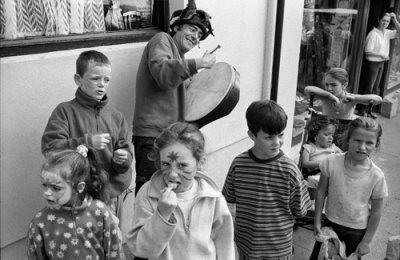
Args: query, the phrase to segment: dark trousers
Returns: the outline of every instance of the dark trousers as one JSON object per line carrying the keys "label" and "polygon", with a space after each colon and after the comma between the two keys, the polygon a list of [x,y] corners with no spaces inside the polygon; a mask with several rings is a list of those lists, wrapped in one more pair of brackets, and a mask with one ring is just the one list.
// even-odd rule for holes
{"label": "dark trousers", "polygon": [[[358,245],[361,241],[364,236],[366,229],[355,229],[339,225],[330,221],[329,221],[326,217],[323,225],[326,226],[330,227],[335,231],[338,236],[340,240],[344,242],[346,246],[346,256],[348,256],[352,253],[355,252]],[[317,241],[315,243],[310,257],[309,260],[317,260],[320,249],[322,245],[322,243]]]}
{"label": "dark trousers", "polygon": [[[155,138],[151,137],[147,137],[133,136],[132,138],[132,142],[134,146],[135,157],[136,165],[135,167],[136,171],[136,177],[135,196],[143,185],[145,183],[150,180],[151,176],[156,170],[156,168],[153,161],[149,160],[148,155],[152,150]],[[135,257],[134,260],[148,260],[144,258]]]}
{"label": "dark trousers", "polygon": [[[380,95],[380,91],[379,87],[383,73],[384,66],[384,62],[373,62],[366,60],[364,60],[362,66],[360,82],[358,94],[375,94]],[[357,107],[359,107],[360,112],[364,112],[366,111],[368,106],[359,104]]]}
{"label": "dark trousers", "polygon": [[156,170],[155,163],[148,158],[148,154],[152,151],[153,145],[155,138],[151,137],[147,137],[133,136],[132,140],[134,147],[136,166],[135,165],[136,173],[136,179],[135,196],[143,184],[150,180],[151,176]]}

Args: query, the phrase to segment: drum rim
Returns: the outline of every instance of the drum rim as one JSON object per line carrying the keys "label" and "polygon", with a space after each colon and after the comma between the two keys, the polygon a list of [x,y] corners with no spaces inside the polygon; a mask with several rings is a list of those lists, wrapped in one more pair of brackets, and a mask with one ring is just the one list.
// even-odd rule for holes
{"label": "drum rim", "polygon": [[[228,85],[230,87],[226,89],[222,96],[224,98],[219,99],[219,101],[214,104],[212,109],[208,111],[206,111],[200,115],[197,115],[197,118],[188,118],[186,103],[187,103],[185,99],[185,113],[184,117],[185,121],[193,122],[199,120],[204,117],[206,116],[221,104],[221,102],[225,99],[226,95],[235,85],[234,83],[239,82],[240,75],[235,68],[231,65],[225,62],[218,62],[213,66],[226,66],[230,69],[231,73],[230,81]],[[238,83],[236,87],[239,88],[239,85]],[[190,86],[189,84],[188,89]]]}

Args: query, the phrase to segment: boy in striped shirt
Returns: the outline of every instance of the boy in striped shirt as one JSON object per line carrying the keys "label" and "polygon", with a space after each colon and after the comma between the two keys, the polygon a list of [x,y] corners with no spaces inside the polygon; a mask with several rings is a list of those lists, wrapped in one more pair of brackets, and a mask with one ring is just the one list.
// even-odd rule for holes
{"label": "boy in striped shirt", "polygon": [[311,205],[307,189],[307,185],[295,163],[284,154],[280,149],[283,143],[283,133],[287,123],[287,116],[284,110],[275,101],[256,101],[249,106],[246,112],[246,117],[249,137],[253,140],[254,144],[251,149],[240,154],[234,159],[230,167],[222,192],[228,203],[236,204],[235,240],[239,255],[239,260],[265,259],[284,260],[292,258],[292,244],[293,226],[295,218],[304,217]]}

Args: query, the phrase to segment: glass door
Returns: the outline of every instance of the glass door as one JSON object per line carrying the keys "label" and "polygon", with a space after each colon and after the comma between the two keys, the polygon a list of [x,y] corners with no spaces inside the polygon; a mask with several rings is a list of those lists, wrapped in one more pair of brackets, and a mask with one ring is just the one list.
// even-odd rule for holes
{"label": "glass door", "polygon": [[[299,65],[297,90],[295,112],[295,120],[293,134],[292,146],[296,145],[301,138],[296,138],[304,129],[304,123],[300,122],[304,120],[309,103],[308,97],[304,93],[304,87],[308,85],[321,86],[321,82],[324,72],[333,67],[340,67],[345,69],[351,74],[352,60],[358,48],[358,43],[356,35],[357,27],[361,25],[359,11],[360,8],[358,0],[304,0],[304,8]],[[319,104],[314,104],[317,109]]]}

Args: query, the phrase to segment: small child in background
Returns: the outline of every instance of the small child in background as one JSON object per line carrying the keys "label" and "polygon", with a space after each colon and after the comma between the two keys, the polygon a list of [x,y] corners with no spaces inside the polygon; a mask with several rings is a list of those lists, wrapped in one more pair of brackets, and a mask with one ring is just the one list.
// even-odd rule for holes
{"label": "small child in background", "polygon": [[122,249],[121,232],[111,212],[105,204],[109,199],[108,175],[102,168],[95,150],[86,147],[82,145],[75,150],[65,150],[48,154],[42,167],[41,176],[43,195],[48,205],[36,214],[30,225],[27,237],[27,256],[29,260],[42,259],[125,259]]}
{"label": "small child in background", "polygon": [[[353,252],[360,258],[364,255],[370,253],[370,245],[378,227],[380,220],[383,207],[383,199],[388,196],[388,192],[384,174],[380,168],[374,164],[370,158],[371,153],[375,151],[379,147],[382,130],[381,126],[374,119],[363,117],[352,120],[347,129],[345,136],[346,152],[344,153],[330,155],[320,163],[321,175],[317,191],[315,211],[314,228],[314,234],[318,240],[321,233],[321,219],[322,211],[325,205],[325,220],[323,225],[330,227],[335,231],[341,241],[345,242],[346,248],[346,256],[350,256]],[[321,243],[317,242],[315,245],[310,259],[317,259],[318,254]]]}
{"label": "small child in background", "polygon": [[127,236],[127,244],[135,256],[143,257],[153,260],[178,260],[182,259],[199,260],[209,259],[228,260],[235,260],[235,254],[233,236],[233,221],[226,202],[216,184],[208,177],[201,172],[205,162],[204,148],[205,142],[202,134],[196,126],[190,124],[178,122],[169,126],[156,138],[150,158],[155,161],[155,165],[159,169],[152,176],[151,180],[147,182],[140,188],[135,201],[133,223],[133,227]]}
{"label": "small child in background", "polygon": [[45,128],[42,138],[41,145],[42,154],[56,150],[75,149],[81,144],[93,147],[98,153],[103,165],[104,169],[109,175],[111,204],[114,213],[121,219],[122,213],[122,193],[131,185],[132,171],[131,167],[132,161],[132,154],[128,140],[129,128],[123,114],[108,104],[109,100],[107,93],[111,79],[111,64],[109,60],[103,53],[93,50],[81,52],[76,62],[76,73],[74,77],[75,82],[78,87],[75,94],[75,98],[69,101],[61,103],[54,109]]}
{"label": "small child in background", "polygon": [[292,259],[292,242],[294,219],[305,216],[311,205],[307,189],[307,184],[294,161],[288,158],[280,149],[283,144],[283,137],[287,122],[287,116],[284,110],[274,101],[255,101],[247,108],[246,115],[248,130],[248,134],[254,143],[253,147],[237,156],[231,164],[222,192],[228,202],[234,204],[232,208],[236,207],[235,230],[235,238],[240,260],[255,259]]}
{"label": "small child in background", "polygon": [[[327,72],[325,74],[323,80],[324,89],[314,86],[306,86],[304,90],[307,95],[313,95],[322,101],[322,114],[337,119],[351,120],[356,117],[354,113],[357,104],[362,104],[366,105],[371,104],[376,105],[382,103],[382,99],[379,95],[369,94],[361,95],[357,94],[353,94],[346,91],[349,83],[349,77],[347,71],[341,68],[332,68]],[[375,118],[377,117],[370,110],[368,116]]]}
{"label": "small child in background", "polygon": [[[302,162],[302,168],[306,170],[307,174],[308,187],[311,189],[316,189],[318,185],[319,178],[320,176],[319,163],[329,155],[335,153],[340,153],[343,151],[333,143],[333,139],[335,131],[335,120],[329,117],[320,115],[322,116],[313,116],[307,125],[308,137],[309,142],[304,144],[301,158]],[[314,199],[312,195],[310,199]]]}

